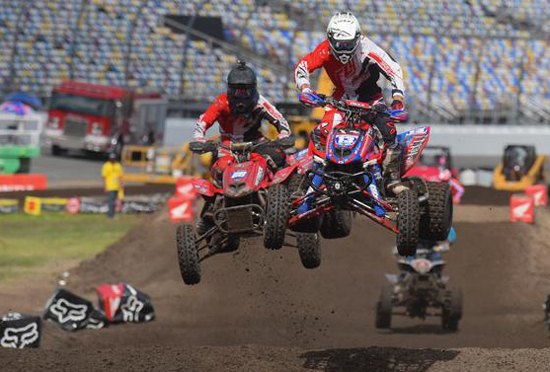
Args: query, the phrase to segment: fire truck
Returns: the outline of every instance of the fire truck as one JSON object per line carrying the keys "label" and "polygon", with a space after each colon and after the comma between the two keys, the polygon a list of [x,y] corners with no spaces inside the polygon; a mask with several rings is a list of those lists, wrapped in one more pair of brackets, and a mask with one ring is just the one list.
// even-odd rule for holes
{"label": "fire truck", "polygon": [[68,150],[81,150],[87,152],[100,153],[115,152],[120,155],[123,146],[127,144],[150,145],[161,146],[163,142],[168,101],[158,92],[139,93],[131,89],[113,86],[107,86],[75,81],[67,81],[53,88],[48,113],[48,117],[45,133],[46,140],[50,142],[52,155],[59,155]]}

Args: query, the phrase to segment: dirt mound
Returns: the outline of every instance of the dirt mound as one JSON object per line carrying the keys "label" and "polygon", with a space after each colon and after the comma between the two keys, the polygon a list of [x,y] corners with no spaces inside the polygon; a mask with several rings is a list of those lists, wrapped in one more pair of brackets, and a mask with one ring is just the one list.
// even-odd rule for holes
{"label": "dirt mound", "polygon": [[[0,350],[0,358],[15,369],[33,367],[80,370],[93,363],[96,370],[108,369],[125,370],[123,363],[133,361],[135,370],[254,370],[287,371],[315,370],[326,371],[375,370],[419,371],[432,370],[464,370],[478,365],[501,370],[514,367],[525,371],[528,360],[542,355],[548,360],[549,351],[517,351],[451,350],[441,349],[472,347],[540,348],[548,346],[548,333],[543,329],[541,305],[550,287],[550,233],[547,229],[550,215],[542,210],[537,214],[538,224],[534,226],[504,223],[505,209],[478,206],[458,208],[456,229],[458,234],[457,246],[446,257],[451,286],[460,286],[464,292],[466,306],[459,333],[442,332],[437,318],[425,320],[395,319],[393,331],[381,332],[374,329],[374,308],[380,289],[385,283],[384,273],[398,271],[391,253],[394,239],[391,233],[361,218],[356,218],[351,236],[345,239],[323,242],[323,262],[319,270],[302,269],[296,249],[287,248],[275,252],[264,249],[260,240],[248,240],[237,253],[216,256],[203,263],[203,281],[197,286],[185,286],[180,279],[174,240],[175,229],[166,218],[166,212],[146,217],[141,225],[94,260],[83,263],[70,274],[69,288],[93,299],[95,285],[105,281],[126,281],[152,296],[158,319],[148,324],[116,326],[103,330],[67,334],[48,323],[41,350],[19,352]],[[497,360],[507,354],[502,365]]]}

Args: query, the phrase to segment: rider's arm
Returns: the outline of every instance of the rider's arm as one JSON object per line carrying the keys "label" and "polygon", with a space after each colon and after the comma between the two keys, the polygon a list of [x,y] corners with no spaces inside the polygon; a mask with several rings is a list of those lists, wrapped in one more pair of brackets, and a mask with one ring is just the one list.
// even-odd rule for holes
{"label": "rider's arm", "polygon": [[405,89],[404,88],[403,75],[401,67],[398,62],[394,59],[386,52],[372,41],[366,38],[363,38],[362,42],[363,49],[368,51],[367,56],[372,63],[376,64],[379,70],[392,85],[392,97],[394,100],[403,101]]}
{"label": "rider's arm", "polygon": [[294,71],[295,83],[298,90],[302,91],[306,88],[310,88],[311,85],[310,80],[310,73],[323,66],[324,62],[329,59],[329,54],[328,41],[326,40],[321,43],[311,52],[307,54],[301,59],[298,62]]}
{"label": "rider's arm", "polygon": [[284,117],[277,109],[277,108],[268,101],[261,94],[258,103],[262,107],[263,117],[273,125],[275,126],[281,137],[287,137],[290,133],[290,129],[289,125],[287,121]]}
{"label": "rider's arm", "polygon": [[219,95],[215,100],[208,108],[199,118],[195,125],[194,130],[193,136],[195,140],[204,140],[205,138],[206,131],[217,121],[226,105],[224,99],[224,95]]}

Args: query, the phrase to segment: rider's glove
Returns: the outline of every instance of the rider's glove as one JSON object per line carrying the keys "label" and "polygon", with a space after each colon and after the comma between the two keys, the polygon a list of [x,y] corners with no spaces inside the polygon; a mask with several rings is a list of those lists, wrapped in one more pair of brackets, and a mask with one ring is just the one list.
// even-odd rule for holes
{"label": "rider's glove", "polygon": [[280,139],[288,137],[290,135],[288,131],[284,130],[280,132],[278,136],[278,139]]}
{"label": "rider's glove", "polygon": [[387,116],[387,112],[388,108],[383,102],[379,102],[374,104],[371,108],[371,109],[365,117],[365,120],[367,120],[367,122],[373,123],[378,117],[383,116]]}
{"label": "rider's glove", "polygon": [[404,110],[404,103],[401,101],[397,100],[393,100],[393,102],[391,104],[391,109],[394,110]]}
{"label": "rider's glove", "polygon": [[315,105],[306,98],[305,95],[312,95],[317,96],[317,94],[315,91],[308,87],[302,89],[301,93],[299,96],[301,102],[306,106],[311,107],[315,107]]}

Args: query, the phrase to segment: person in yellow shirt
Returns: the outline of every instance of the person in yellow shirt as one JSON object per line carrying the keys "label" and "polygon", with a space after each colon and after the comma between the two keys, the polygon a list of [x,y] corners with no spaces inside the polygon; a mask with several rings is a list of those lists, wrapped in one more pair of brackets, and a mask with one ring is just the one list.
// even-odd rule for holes
{"label": "person in yellow shirt", "polygon": [[123,195],[123,170],[122,165],[118,162],[116,153],[110,153],[108,160],[102,167],[102,176],[104,180],[104,189],[107,194],[108,202],[108,211],[107,216],[110,218],[114,218],[117,199],[121,193]]}

